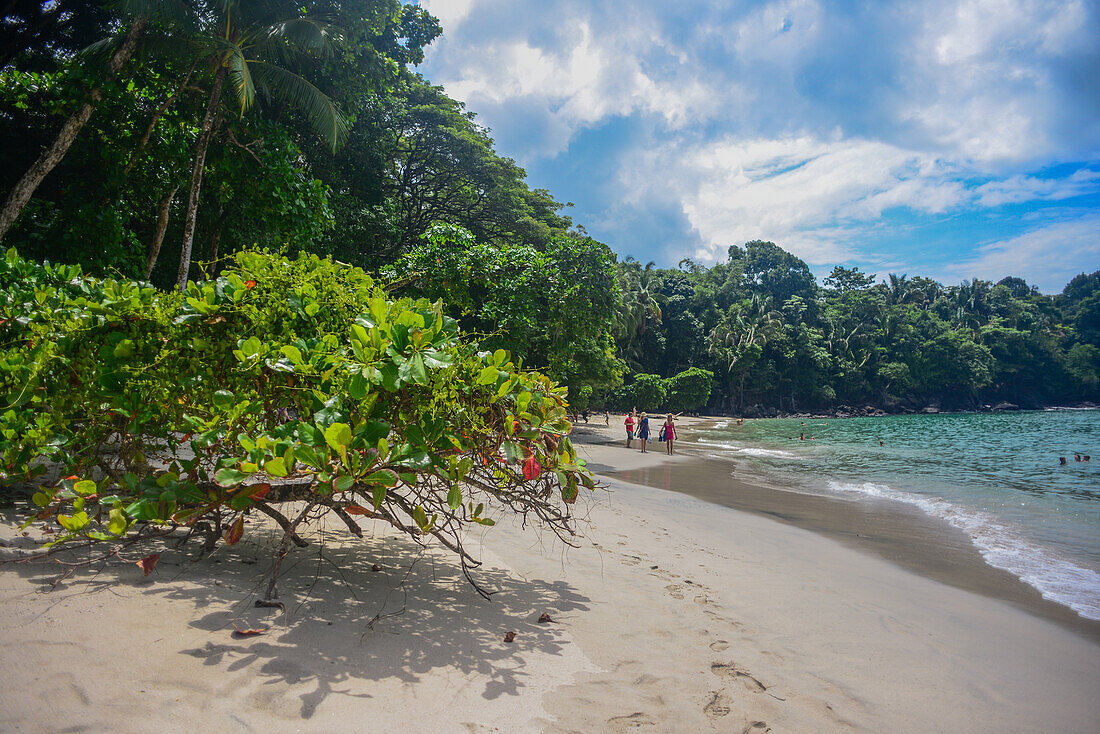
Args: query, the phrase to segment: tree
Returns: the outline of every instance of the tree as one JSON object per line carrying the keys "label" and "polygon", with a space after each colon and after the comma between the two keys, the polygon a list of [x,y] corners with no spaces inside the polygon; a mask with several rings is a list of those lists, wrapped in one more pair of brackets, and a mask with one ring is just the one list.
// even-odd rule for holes
{"label": "tree", "polygon": [[567,236],[552,238],[542,251],[528,245],[477,243],[472,234],[460,227],[438,224],[429,229],[428,237],[386,272],[396,292],[445,301],[449,313],[468,331],[485,335],[483,343],[492,348],[507,346],[527,364],[542,368],[575,391],[587,384],[598,388],[617,385],[622,370],[614,355],[611,318],[620,300],[614,274],[613,255],[608,247],[592,239]]}
{"label": "tree", "polygon": [[347,137],[348,128],[344,117],[329,98],[304,78],[290,70],[283,62],[305,53],[323,53],[332,49],[332,31],[328,26],[290,6],[272,7],[256,0],[229,0],[205,5],[199,15],[201,21],[197,30],[176,38],[180,51],[187,53],[210,74],[208,93],[200,134],[194,153],[184,225],[177,285],[182,292],[188,278],[207,151],[222,114],[222,94],[228,79],[235,109],[242,115],[255,103],[258,94],[265,94],[278,102],[300,108],[315,131],[333,150]]}
{"label": "tree", "polygon": [[666,403],[667,409],[673,412],[694,411],[706,405],[710,397],[711,390],[714,373],[697,367],[692,367],[666,380]]}
{"label": "tree", "polygon": [[782,314],[771,309],[771,298],[755,296],[751,299],[731,307],[723,319],[709,334],[710,353],[725,363],[731,392],[735,383],[738,390],[738,406],[743,408],[745,382],[749,372],[762,354],[764,345],[782,323]]}
{"label": "tree", "polygon": [[[103,93],[102,87],[97,85],[88,93],[88,98],[66,121],[54,141],[39,157],[12,189],[0,209],[0,241],[5,236],[45,177],[54,169],[66,154],[94,111]],[[107,79],[115,78],[133,54],[139,38],[150,19],[145,15],[138,15],[133,21],[121,43],[107,64]]]}
{"label": "tree", "polygon": [[823,282],[826,287],[841,292],[864,290],[871,288],[874,284],[874,276],[862,273],[858,267],[846,268],[838,265],[834,267],[830,275],[825,278]]}
{"label": "tree", "polygon": [[388,298],[363,271],[305,255],[293,261],[263,253],[242,252],[221,278],[188,285],[185,299],[132,281],[91,279],[72,266],[35,266],[10,251],[0,264],[0,390],[8,407],[0,417],[1,485],[8,500],[25,501],[26,527],[40,519],[56,531],[47,550],[87,541],[103,542],[107,558],[125,547],[182,531],[183,539],[205,537],[204,550],[241,539],[246,514],[261,513],[275,520],[283,531],[265,598],[276,598],[279,568],[307,519],[330,513],[360,538],[362,519],[384,522],[422,542],[434,539],[457,555],[468,578],[477,561],[464,546],[464,528],[471,524],[493,525],[492,514],[515,511],[568,539],[573,527],[570,509],[580,486],[595,486],[569,442],[563,389],[544,376],[520,369],[503,349],[488,354],[462,335],[437,302]]}

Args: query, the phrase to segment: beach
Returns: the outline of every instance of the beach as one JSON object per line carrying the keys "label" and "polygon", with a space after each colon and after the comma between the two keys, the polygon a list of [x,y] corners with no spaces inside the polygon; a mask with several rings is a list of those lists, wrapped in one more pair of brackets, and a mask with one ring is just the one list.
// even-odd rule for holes
{"label": "beach", "polygon": [[[310,548],[294,549],[279,587],[286,611],[253,608],[276,538],[275,529],[258,521],[249,525],[242,543],[193,562],[194,550],[165,547],[157,570],[146,578],[133,563],[81,568],[54,585],[65,568],[24,564],[0,566],[0,669],[6,681],[0,702],[0,731],[189,731],[210,725],[237,731],[587,732],[591,731],[870,732],[1100,732],[1098,624],[1049,601],[1012,576],[988,567],[963,536],[909,508],[860,506],[798,495],[738,477],[737,469],[686,453],[669,458],[659,442],[646,454],[626,450],[613,426],[577,426],[578,447],[603,484],[576,504],[580,534],[574,548],[505,516],[468,539],[485,563],[474,574],[496,594],[486,602],[468,585],[451,555],[364,523],[364,541],[335,525],[313,529]],[[6,558],[22,543],[8,519],[3,528]],[[235,634],[234,628],[266,630],[255,637]]]}

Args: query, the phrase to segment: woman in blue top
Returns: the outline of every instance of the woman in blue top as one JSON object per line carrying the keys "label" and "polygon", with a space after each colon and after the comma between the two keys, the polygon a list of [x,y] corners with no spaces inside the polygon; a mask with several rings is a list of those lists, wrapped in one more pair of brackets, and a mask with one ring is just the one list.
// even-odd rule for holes
{"label": "woman in blue top", "polygon": [[646,413],[643,412],[639,418],[637,432],[637,436],[640,442],[642,454],[646,452],[646,444],[649,438],[649,420]]}

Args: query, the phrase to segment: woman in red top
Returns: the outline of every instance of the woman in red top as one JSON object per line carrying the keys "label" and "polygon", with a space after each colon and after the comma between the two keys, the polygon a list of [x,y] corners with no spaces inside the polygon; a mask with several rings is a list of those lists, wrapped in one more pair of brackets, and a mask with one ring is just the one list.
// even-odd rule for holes
{"label": "woman in red top", "polygon": [[627,435],[626,447],[630,449],[633,438],[634,419],[632,414],[626,414],[624,423]]}

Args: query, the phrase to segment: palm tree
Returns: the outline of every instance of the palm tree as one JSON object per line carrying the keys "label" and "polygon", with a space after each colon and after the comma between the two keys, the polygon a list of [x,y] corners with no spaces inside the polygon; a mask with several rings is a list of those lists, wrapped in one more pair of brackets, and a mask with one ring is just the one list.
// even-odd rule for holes
{"label": "palm tree", "polygon": [[200,62],[210,76],[202,128],[194,153],[184,225],[177,285],[181,291],[185,288],[189,272],[207,149],[223,115],[222,103],[227,81],[234,111],[242,115],[252,107],[259,95],[299,108],[305,115],[318,135],[334,150],[347,138],[348,126],[343,116],[330,99],[307,80],[283,65],[309,53],[325,53],[333,46],[333,30],[322,22],[301,14],[294,5],[271,5],[258,0],[195,0],[201,21],[197,31],[176,40],[175,51],[183,51]]}
{"label": "palm tree", "polygon": [[764,346],[782,324],[782,314],[771,308],[771,297],[754,294],[750,300],[732,306],[709,334],[709,353],[728,363],[727,371],[730,376],[730,386],[732,390],[735,366],[739,368],[740,375],[738,405],[744,407],[744,385],[753,362],[761,355]]}
{"label": "palm tree", "polygon": [[661,323],[662,313],[660,302],[661,295],[656,290],[658,279],[655,263],[651,261],[643,267],[632,257],[628,256],[618,267],[618,276],[622,298],[622,302],[616,315],[618,341],[623,355],[636,364],[640,364],[643,356],[640,352],[642,338],[647,332],[651,324],[655,325]]}

